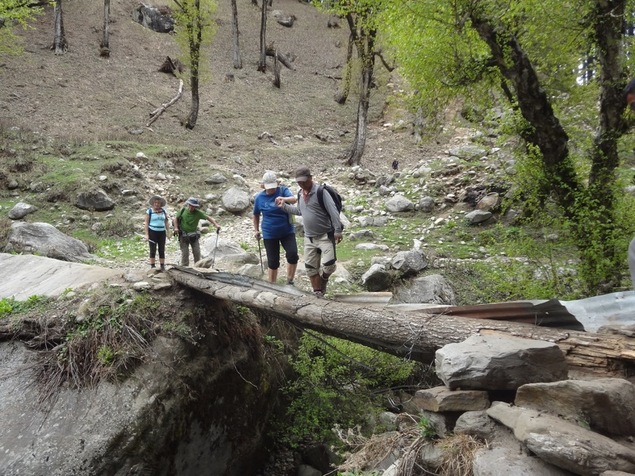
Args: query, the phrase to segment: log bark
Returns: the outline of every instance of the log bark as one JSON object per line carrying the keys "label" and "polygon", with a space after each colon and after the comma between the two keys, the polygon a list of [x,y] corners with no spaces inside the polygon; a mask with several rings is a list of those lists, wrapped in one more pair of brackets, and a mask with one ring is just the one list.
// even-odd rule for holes
{"label": "log bark", "polygon": [[243,277],[244,283],[233,284],[214,280],[214,273],[203,273],[176,266],[168,271],[169,276],[182,285],[199,291],[215,298],[247,306],[256,312],[264,312],[268,315],[284,319],[298,326],[365,345],[395,355],[427,363],[433,361],[435,352],[446,344],[460,342],[475,334],[495,334],[553,342],[561,348],[572,371],[624,377],[635,374],[635,338],[619,335],[608,335],[542,327],[526,324],[451,316],[414,311],[402,311],[385,307],[367,307],[321,299],[297,291],[293,294],[286,294],[283,287]]}
{"label": "log bark", "polygon": [[264,53],[268,56],[274,57],[275,60],[279,61],[287,68],[291,70],[296,70],[292,63],[292,60],[285,55],[279,52],[271,45],[268,45]]}
{"label": "log bark", "polygon": [[150,119],[146,126],[149,127],[152,123],[156,121],[161,114],[169,107],[173,104],[181,97],[183,90],[183,80],[180,80],[179,84],[179,88],[177,93],[175,97],[168,102],[163,104],[152,112],[150,114]]}

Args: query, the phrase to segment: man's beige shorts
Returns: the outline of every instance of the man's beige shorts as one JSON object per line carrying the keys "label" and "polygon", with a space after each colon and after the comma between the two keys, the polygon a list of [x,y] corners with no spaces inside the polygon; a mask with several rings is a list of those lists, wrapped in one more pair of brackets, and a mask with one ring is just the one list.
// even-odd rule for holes
{"label": "man's beige shorts", "polygon": [[333,241],[329,239],[328,235],[324,234],[310,239],[305,236],[304,249],[304,259],[307,276],[313,276],[319,273],[321,263],[326,263],[333,262],[329,265],[324,267],[324,273],[328,274],[332,274],[336,267],[335,263],[336,259],[335,245]]}

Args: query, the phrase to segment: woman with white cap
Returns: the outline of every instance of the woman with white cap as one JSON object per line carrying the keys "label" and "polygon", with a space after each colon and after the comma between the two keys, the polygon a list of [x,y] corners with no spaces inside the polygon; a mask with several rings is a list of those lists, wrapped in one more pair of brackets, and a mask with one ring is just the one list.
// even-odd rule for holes
{"label": "woman with white cap", "polygon": [[[287,284],[293,285],[296,270],[299,259],[294,226],[290,216],[280,208],[276,206],[276,200],[279,196],[288,203],[294,203],[298,200],[287,187],[280,185],[275,173],[267,170],[262,179],[262,186],[264,190],[257,194],[254,201],[253,220],[256,240],[263,239],[267,257],[268,275],[268,280],[273,283],[277,282],[278,271],[280,264],[280,246],[284,247],[287,263]],[[262,215],[262,224],[260,219]],[[262,233],[260,229],[262,225]]]}
{"label": "woman with white cap", "polygon": [[191,197],[185,202],[185,206],[176,214],[174,222],[174,231],[179,235],[179,239],[181,254],[181,266],[189,266],[189,247],[191,246],[194,259],[194,263],[200,261],[201,257],[200,243],[199,242],[200,234],[198,231],[198,224],[200,220],[207,220],[213,224],[216,228],[218,234],[220,231],[220,226],[212,217],[207,215],[200,210],[201,204],[199,200],[195,197]]}
{"label": "woman with white cap", "polygon": [[145,239],[149,242],[150,256],[150,268],[156,268],[156,253],[158,248],[160,267],[161,271],[165,271],[165,245],[167,237],[167,232],[169,224],[169,219],[166,209],[165,211],[166,200],[158,195],[155,195],[150,198],[149,203],[151,207],[146,211],[145,222]]}

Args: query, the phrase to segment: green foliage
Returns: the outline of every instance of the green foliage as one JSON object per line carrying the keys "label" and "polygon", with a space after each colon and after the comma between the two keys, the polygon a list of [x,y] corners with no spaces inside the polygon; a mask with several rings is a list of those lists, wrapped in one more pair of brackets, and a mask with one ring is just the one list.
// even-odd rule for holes
{"label": "green foliage", "polygon": [[103,345],[98,348],[97,354],[97,358],[102,365],[107,366],[113,363],[115,358],[115,354],[113,350],[109,345]]}
{"label": "green foliage", "polygon": [[436,428],[429,418],[422,416],[417,424],[422,436],[427,439],[434,439],[438,437],[438,433]]}
{"label": "green foliage", "polygon": [[214,13],[216,10],[216,0],[185,0],[174,3],[173,11],[176,22],[176,39],[182,51],[183,57],[188,58],[185,62],[190,68],[190,74],[199,78],[204,76],[206,62],[201,62],[205,48],[209,46],[215,32],[216,25],[214,21]]}
{"label": "green foliage", "polygon": [[[463,290],[459,298],[462,304],[534,299],[550,299],[556,297],[563,299],[576,299],[584,296],[581,289],[577,251],[572,241],[565,221],[556,219],[548,214],[535,214],[530,225],[518,226],[497,224],[480,230],[469,237],[473,248],[484,252],[490,257],[486,260],[460,262],[450,259],[444,270],[446,277],[459,288]],[[458,254],[455,249],[452,256],[456,258]]]}
{"label": "green foliage", "polygon": [[156,333],[154,319],[159,303],[149,295],[142,293],[130,294],[119,289],[107,289],[93,295],[81,305],[74,320],[68,322],[65,336],[50,356],[49,369],[42,372],[42,377],[49,389],[54,389],[68,381],[76,388],[93,385],[103,379],[114,380],[119,377],[136,362],[142,359],[150,338]]}
{"label": "green foliage", "polygon": [[331,440],[333,436],[331,429],[336,424],[345,427],[352,427],[363,422],[365,418],[371,411],[373,404],[371,389],[379,387],[388,387],[402,382],[409,377],[414,368],[413,362],[405,362],[395,357],[354,343],[330,337],[318,340],[306,333],[302,338],[298,353],[292,360],[292,365],[298,377],[288,385],[285,390],[291,401],[287,412],[290,424],[285,433],[291,445],[295,445],[304,438],[310,438],[314,440]]}
{"label": "green foliage", "polygon": [[40,295],[32,295],[24,301],[18,301],[13,298],[4,298],[0,299],[0,318],[5,317],[11,314],[18,314],[27,312],[34,309],[40,309],[44,307],[48,301],[48,298]]}
{"label": "green foliage", "polygon": [[21,0],[2,0],[0,3],[0,20],[2,20],[2,24],[0,24],[0,55],[7,54],[20,54],[22,51],[21,46],[20,37],[14,34],[13,27],[17,25],[25,29],[28,27],[28,23],[43,12],[42,6],[35,6],[28,2]]}

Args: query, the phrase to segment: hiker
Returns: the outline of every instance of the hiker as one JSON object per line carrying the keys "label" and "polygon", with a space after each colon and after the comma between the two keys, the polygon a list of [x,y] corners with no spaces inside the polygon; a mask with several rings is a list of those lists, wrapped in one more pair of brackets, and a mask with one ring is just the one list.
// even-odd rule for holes
{"label": "hiker", "polygon": [[336,268],[336,243],[341,242],[343,226],[340,220],[339,213],[334,201],[329,193],[322,193],[323,207],[319,200],[318,195],[319,184],[313,181],[311,173],[308,167],[302,166],[295,171],[295,179],[301,189],[297,205],[288,204],[283,197],[276,198],[276,205],[288,213],[302,216],[305,236],[304,249],[304,257],[306,272],[310,280],[314,294],[318,297],[323,297],[326,291],[328,280]]}
{"label": "hiker", "polygon": [[165,208],[166,204],[166,200],[162,196],[155,195],[150,198],[149,202],[150,208],[147,209],[145,219],[145,239],[149,244],[149,262],[152,269],[156,269],[156,253],[158,248],[160,268],[161,271],[165,271],[165,247],[167,236],[167,231],[169,227],[169,217]]}
{"label": "hiker", "polygon": [[284,248],[287,264],[287,272],[286,277],[288,285],[293,285],[296,270],[299,259],[294,225],[292,221],[292,217],[276,205],[276,199],[280,197],[287,203],[292,204],[296,203],[297,199],[287,187],[281,186],[275,172],[267,171],[263,176],[261,184],[263,190],[257,194],[254,201],[253,216],[253,224],[255,232],[255,238],[259,241],[262,237],[264,244],[267,258],[268,280],[274,284],[277,280],[278,270],[280,266],[280,246]]}
{"label": "hiker", "polygon": [[198,224],[200,220],[207,220],[213,224],[216,228],[218,234],[220,231],[220,226],[212,217],[207,215],[199,209],[201,205],[200,201],[195,197],[191,197],[185,202],[185,206],[176,214],[174,222],[174,231],[179,235],[179,239],[181,254],[181,266],[189,266],[189,246],[191,245],[192,251],[195,263],[201,260],[200,242],[199,244],[200,233],[198,230]]}

